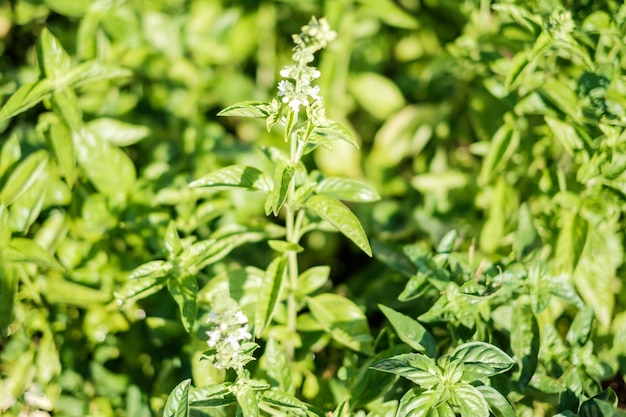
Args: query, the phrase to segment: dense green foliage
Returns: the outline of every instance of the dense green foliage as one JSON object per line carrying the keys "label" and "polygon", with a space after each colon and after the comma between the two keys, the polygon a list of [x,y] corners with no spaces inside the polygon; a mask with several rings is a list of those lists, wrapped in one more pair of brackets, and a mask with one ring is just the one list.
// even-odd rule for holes
{"label": "dense green foliage", "polygon": [[626,196],[626,9],[619,1],[413,0],[11,0],[0,5],[0,414],[8,416],[387,416],[622,416],[626,397],[626,291],[623,287]]}

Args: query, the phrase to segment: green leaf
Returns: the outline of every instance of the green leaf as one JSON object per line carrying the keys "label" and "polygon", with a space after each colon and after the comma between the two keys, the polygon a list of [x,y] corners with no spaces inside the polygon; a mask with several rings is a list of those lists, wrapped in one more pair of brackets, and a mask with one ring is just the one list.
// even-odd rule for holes
{"label": "green leaf", "polygon": [[31,225],[33,225],[39,216],[46,196],[46,192],[48,185],[48,181],[37,181],[23,194],[12,203],[10,208],[11,226],[12,230],[23,233],[27,232]]}
{"label": "green leaf", "polygon": [[197,242],[183,250],[179,258],[183,268],[188,270],[195,274],[208,265],[213,264],[224,258],[235,248],[245,243],[258,241],[266,237],[263,232],[251,231],[241,227],[234,227],[226,226],[219,229],[212,234],[209,239]]}
{"label": "green leaf", "polygon": [[462,379],[467,382],[471,382],[505,372],[513,366],[515,362],[510,356],[494,345],[483,342],[471,342],[460,345],[456,348],[450,356],[453,359],[457,359],[463,362],[465,366]]}
{"label": "green leaf", "polygon": [[369,256],[373,255],[366,235],[357,217],[342,203],[334,198],[322,195],[313,195],[306,201],[305,206],[310,209],[321,218],[329,223],[354,243]]}
{"label": "green leaf", "polygon": [[540,343],[540,337],[538,323],[531,307],[527,304],[518,301],[515,305],[512,316],[510,336],[511,342],[511,348],[518,361],[520,368],[519,384],[521,389],[524,389],[530,382],[537,368]]}
{"label": "green leaf", "polygon": [[259,409],[256,397],[256,394],[253,390],[246,386],[244,386],[234,391],[237,398],[238,406],[238,411],[240,411],[243,417],[260,417]]}
{"label": "green leaf", "polygon": [[44,99],[48,97],[55,87],[51,79],[44,79],[42,80],[20,86],[16,92],[12,95],[0,110],[0,121],[5,120],[23,112],[34,106]]}
{"label": "green leaf", "polygon": [[486,401],[492,414],[497,417],[516,417],[515,411],[507,399],[499,392],[491,386],[481,385],[474,387]]}
{"label": "green leaf", "polygon": [[218,407],[233,404],[236,402],[236,398],[232,393],[232,384],[227,382],[223,383],[206,385],[200,387],[194,388],[190,391],[188,397],[190,406],[195,407]]}
{"label": "green leaf", "polygon": [[270,114],[268,110],[269,103],[256,101],[246,101],[229,106],[218,113],[217,116],[237,116],[241,117],[264,118],[268,117]]}
{"label": "green leaf", "polygon": [[55,120],[50,124],[49,135],[55,157],[58,163],[61,173],[65,178],[66,182],[71,186],[74,182],[76,178],[76,161],[77,157],[71,131],[66,124],[55,118]]}
{"label": "green leaf", "polygon": [[195,276],[185,273],[184,273],[179,276],[167,280],[168,290],[178,305],[181,313],[181,320],[185,329],[189,333],[191,333],[197,314],[197,295],[199,290],[197,280]]}
{"label": "green leaf", "polygon": [[173,220],[168,223],[168,226],[166,230],[164,242],[166,251],[169,259],[173,259],[180,255],[183,249],[176,227],[175,223]]}
{"label": "green leaf", "polygon": [[40,73],[47,78],[60,78],[65,77],[71,68],[71,59],[58,40],[45,26],[38,39],[37,46],[37,57]]}
{"label": "green leaf", "polygon": [[52,102],[54,113],[60,116],[64,123],[74,132],[82,132],[82,112],[79,107],[78,99],[74,91],[68,88],[57,88],[52,94]]}
{"label": "green leaf", "polygon": [[92,82],[103,80],[126,77],[132,76],[132,72],[128,69],[115,66],[96,60],[81,63],[70,71],[67,76],[67,87],[76,88]]}
{"label": "green leaf", "polygon": [[2,259],[2,251],[0,247],[0,340],[2,340],[8,336],[9,327],[13,320],[13,311],[18,284],[18,278],[15,269],[5,264]]}
{"label": "green leaf", "polygon": [[[275,407],[279,407],[285,410],[286,413],[295,413],[286,415],[306,415],[302,413],[313,408],[289,393],[272,389],[264,391],[263,394],[262,401]],[[316,416],[321,414],[315,413]]]}
{"label": "green leaf", "polygon": [[571,124],[549,116],[545,116],[546,123],[550,128],[556,139],[570,156],[574,156],[575,152],[576,151],[584,149],[584,142],[579,136],[576,130]]}
{"label": "green leaf", "polygon": [[340,200],[355,202],[371,202],[380,200],[380,196],[376,190],[365,183],[361,181],[347,178],[337,177],[329,177],[324,179],[317,185],[317,193],[319,194],[328,196]]}
{"label": "green leaf", "polygon": [[277,388],[286,394],[294,395],[296,388],[293,379],[293,371],[290,365],[289,359],[285,351],[279,343],[272,337],[270,337],[265,348],[264,358],[267,364],[266,369],[269,381],[273,388]]}
{"label": "green leaf", "polygon": [[110,292],[106,292],[88,287],[84,285],[68,281],[58,278],[47,278],[40,291],[50,304],[60,304],[73,306],[81,308],[90,308],[97,304],[105,303],[111,301],[111,296]]}
{"label": "green leaf", "polygon": [[373,340],[366,317],[361,308],[348,299],[339,295],[330,293],[327,293],[307,298],[307,304],[312,313],[315,318],[331,336],[335,340],[345,346],[356,351],[368,354],[373,353],[373,348],[372,344]]}
{"label": "green leaf", "polygon": [[278,163],[276,166],[273,179],[274,187],[271,194],[268,195],[266,203],[266,207],[265,211],[268,216],[270,212],[276,217],[285,202],[291,182],[295,173],[295,166],[288,164]]}
{"label": "green leaf", "polygon": [[532,313],[539,314],[547,308],[550,302],[552,295],[551,286],[551,282],[554,278],[550,276],[544,263],[535,260],[532,264],[528,273],[528,281],[530,285],[530,293],[532,309]]}
{"label": "green leaf", "polygon": [[86,128],[91,131],[102,140],[116,146],[127,146],[132,145],[149,135],[150,131],[148,127],[140,125],[136,125],[120,121],[115,119],[102,117],[94,120],[86,124]]}
{"label": "green leaf", "polygon": [[411,389],[402,397],[395,417],[425,417],[430,416],[433,408],[440,402],[441,396],[438,391],[430,390],[424,391],[417,389]]}
{"label": "green leaf", "polygon": [[533,249],[537,249],[541,243],[538,233],[534,226],[532,214],[527,203],[523,202],[518,209],[518,225],[514,236],[513,247],[516,259],[520,260],[525,256],[529,254]]}
{"label": "green leaf", "polygon": [[0,153],[0,178],[4,176],[7,172],[11,166],[20,161],[22,154],[20,144],[20,140],[17,133],[13,132],[8,138],[3,141]]}
{"label": "green leaf", "polygon": [[394,374],[405,378],[411,381],[420,387],[428,389],[435,387],[441,380],[441,371],[434,360],[423,354],[411,353],[394,356],[381,360],[373,364],[372,368],[380,371]]}
{"label": "green leaf", "polygon": [[201,178],[190,183],[189,187],[208,187],[217,190],[222,190],[242,188],[252,191],[260,191],[271,192],[274,186],[271,178],[261,171],[256,168],[250,166],[234,165],[219,169]]}
{"label": "green leaf", "polygon": [[166,402],[163,412],[163,417],[189,417],[189,394],[191,382],[191,379],[186,379],[177,385],[170,394]]}
{"label": "green leaf", "polygon": [[438,244],[436,252],[439,254],[447,254],[452,253],[454,249],[457,242],[458,234],[457,230],[453,229],[445,234],[441,239]]}
{"label": "green leaf", "polygon": [[586,344],[590,337],[592,332],[595,318],[595,316],[593,308],[589,306],[584,306],[578,313],[571,324],[566,336],[566,339],[570,346],[576,346],[581,347]]}
{"label": "green leaf", "polygon": [[170,273],[172,266],[169,262],[160,261],[152,261],[142,265],[137,268],[130,274],[129,278],[123,285],[123,286],[114,293],[119,302],[127,300],[144,298],[159,291],[165,285],[167,277]]}
{"label": "green leaf", "polygon": [[305,249],[300,245],[296,243],[288,242],[281,240],[269,240],[268,245],[275,251],[282,254],[289,252],[293,252],[300,253]]}
{"label": "green leaf", "polygon": [[[83,130],[78,138],[77,149],[77,154],[79,163],[89,179],[98,190],[105,195],[113,197],[123,195],[127,195],[133,188],[135,183],[136,175],[135,165],[126,153],[119,149],[99,139],[89,131]],[[110,175],[113,171],[116,175]]]}
{"label": "green leaf", "polygon": [[348,89],[360,105],[373,116],[380,120],[384,120],[403,107],[405,103],[404,96],[396,84],[390,79],[382,75],[371,72],[363,72],[365,73],[351,74],[348,84]]}
{"label": "green leaf", "polygon": [[56,269],[63,272],[63,268],[52,254],[43,248],[34,239],[15,237],[11,239],[9,247],[5,249],[3,256],[4,260],[13,262],[28,263],[35,263],[43,267]]}
{"label": "green leaf", "polygon": [[471,385],[467,384],[459,384],[453,387],[452,392],[454,402],[459,406],[459,410],[462,417],[490,417],[489,409],[487,401],[483,397],[480,391]]}
{"label": "green leaf", "polygon": [[390,322],[394,328],[399,338],[418,352],[425,352],[430,358],[434,357],[436,352],[436,342],[433,336],[416,320],[412,318],[383,305],[378,304],[380,309]]}
{"label": "green leaf", "polygon": [[504,123],[494,135],[490,143],[489,151],[482,165],[481,171],[477,180],[479,185],[483,186],[489,183],[491,179],[498,175],[506,168],[509,160],[513,155],[519,146],[520,142],[520,131],[508,123]]}
{"label": "green leaf", "polygon": [[280,295],[283,283],[287,262],[286,256],[279,256],[272,261],[268,267],[263,279],[255,309],[255,336],[260,337],[265,328],[270,322],[280,299]]}
{"label": "green leaf", "polygon": [[315,266],[304,271],[298,278],[298,284],[296,293],[301,296],[306,296],[323,287],[328,281],[330,274],[330,266]]}
{"label": "green leaf", "polygon": [[6,180],[0,191],[0,204],[9,205],[17,199],[38,181],[45,181],[44,175],[48,160],[47,151],[41,150],[33,153],[26,157],[11,173]]}
{"label": "green leaf", "polygon": [[338,122],[330,121],[326,126],[316,126],[311,135],[311,140],[323,143],[336,140],[341,140],[350,144],[359,149],[359,145],[356,139],[349,129]]}
{"label": "green leaf", "polygon": [[577,266],[581,258],[588,236],[588,222],[577,213],[569,210],[562,210],[561,215],[563,224],[558,235],[554,257],[556,272],[560,272],[573,273]]}

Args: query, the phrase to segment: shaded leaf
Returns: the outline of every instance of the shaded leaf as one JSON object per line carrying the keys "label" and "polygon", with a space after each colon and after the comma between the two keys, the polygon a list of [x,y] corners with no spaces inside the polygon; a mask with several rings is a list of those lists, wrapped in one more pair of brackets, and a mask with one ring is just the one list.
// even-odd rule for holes
{"label": "shaded leaf", "polygon": [[270,337],[267,343],[265,350],[264,357],[267,364],[266,370],[271,385],[286,394],[294,395],[296,387],[295,387],[292,374],[293,374],[288,356],[282,346],[272,337]]}
{"label": "shaded leaf", "polygon": [[595,316],[593,308],[589,306],[585,306],[578,312],[570,326],[566,336],[566,339],[570,346],[577,346],[582,347],[589,340],[594,324]]}
{"label": "shaded leaf", "polygon": [[373,349],[372,345],[373,339],[371,335],[367,319],[361,308],[348,299],[332,293],[327,293],[307,298],[307,304],[314,317],[335,340],[345,346],[356,351],[371,355]]}
{"label": "shaded leaf", "polygon": [[276,217],[285,202],[291,182],[295,173],[295,167],[290,164],[284,164],[280,161],[276,166],[273,179],[274,188],[267,198],[265,211],[268,216],[271,212]]}
{"label": "shaded leaf", "polygon": [[493,415],[497,417],[516,417],[515,411],[506,397],[494,388],[490,386],[483,385],[479,385],[475,387],[486,401]]}
{"label": "shaded leaf", "polygon": [[412,318],[383,305],[378,304],[380,309],[390,322],[396,331],[399,338],[418,352],[425,352],[431,358],[435,356],[436,348],[436,342],[433,336],[416,320]]}
{"label": "shaded leaf", "polygon": [[236,399],[231,390],[232,384],[227,382],[219,384],[212,384],[194,388],[190,391],[188,397],[190,406],[195,407],[216,407],[223,406],[235,403]]}
{"label": "shaded leaf", "polygon": [[512,316],[510,339],[511,337],[511,348],[518,361],[520,368],[519,384],[521,389],[524,389],[530,382],[537,368],[540,343],[540,337],[538,323],[531,307],[524,303],[516,302]]}

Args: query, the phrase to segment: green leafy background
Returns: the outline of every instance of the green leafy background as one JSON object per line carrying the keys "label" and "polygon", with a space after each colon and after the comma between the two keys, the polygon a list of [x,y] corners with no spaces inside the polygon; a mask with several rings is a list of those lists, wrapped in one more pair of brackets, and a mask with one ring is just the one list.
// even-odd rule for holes
{"label": "green leafy background", "polygon": [[[301,299],[311,311],[298,318],[301,341],[313,354],[300,361],[293,377],[269,375],[320,409],[394,416],[398,406],[411,408],[428,397],[402,381],[370,369],[374,361],[413,351],[441,357],[466,342],[490,342],[518,361],[509,373],[495,376],[492,385],[513,402],[518,415],[587,414],[619,403],[602,389],[611,384],[623,397],[626,366],[626,293],[623,288],[626,185],[626,46],[626,7],[615,1],[325,0],[310,1],[96,0],[16,0],[0,3],[0,267],[0,413],[11,417],[38,410],[60,416],[112,416],[187,415],[189,409],[167,401],[170,391],[193,395],[188,379],[198,386],[220,379],[196,355],[203,349],[194,332],[214,288],[226,283],[247,314],[262,309],[261,328],[280,322],[282,313],[246,301],[262,287],[273,305],[281,285],[261,286],[273,252],[264,240],[280,238],[278,227],[265,219],[264,197],[244,190],[224,191],[201,188],[202,181],[267,190],[268,163],[258,146],[286,147],[282,137],[254,119],[215,117],[220,110],[236,102],[272,99],[280,68],[289,63],[292,36],[312,15],[325,16],[338,35],[316,63],[328,115],[355,134],[360,150],[338,140],[331,151],[320,147],[303,162],[323,175],[347,178],[339,184],[323,183],[330,198],[321,191],[308,205],[347,236],[316,229],[302,240],[301,269],[322,268],[302,277]],[[501,404],[501,395],[481,384],[487,404]],[[265,399],[282,405],[286,400],[270,392]],[[277,356],[270,337],[263,352]],[[247,178],[231,167],[250,166]]]}

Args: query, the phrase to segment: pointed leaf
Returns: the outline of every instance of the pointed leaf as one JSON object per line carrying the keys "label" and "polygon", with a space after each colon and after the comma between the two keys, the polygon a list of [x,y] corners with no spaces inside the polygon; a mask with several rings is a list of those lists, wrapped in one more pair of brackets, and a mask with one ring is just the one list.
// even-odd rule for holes
{"label": "pointed leaf", "polygon": [[412,318],[383,305],[378,306],[390,322],[396,331],[396,333],[401,340],[406,343],[418,352],[425,352],[430,357],[434,357],[436,349],[436,342],[433,336],[416,320]]}
{"label": "pointed leaf", "polygon": [[198,387],[191,390],[188,396],[190,406],[195,407],[216,407],[223,406],[235,403],[236,399],[232,393],[232,384],[227,382],[226,383],[205,385],[205,386]]}
{"label": "pointed leaf", "polygon": [[327,283],[330,275],[330,266],[316,266],[309,269],[300,274],[298,281],[297,294],[303,296],[308,295],[321,288]]}
{"label": "pointed leaf", "polygon": [[12,95],[0,110],[0,121],[5,120],[23,112],[36,105],[45,98],[47,98],[54,89],[54,85],[51,79],[45,79],[20,86],[16,92]]}
{"label": "pointed leaf", "polygon": [[530,306],[524,303],[516,302],[512,316],[510,339],[511,337],[511,348],[518,361],[521,370],[519,378],[519,383],[522,390],[529,384],[534,374],[538,364],[538,359],[540,344],[540,335],[537,320]]}
{"label": "pointed leaf", "polygon": [[571,324],[566,336],[566,339],[570,346],[575,346],[582,347],[590,338],[594,323],[595,317],[594,311],[592,307],[586,306],[579,311]]}
{"label": "pointed leaf", "polygon": [[166,251],[168,255],[168,258],[173,259],[182,253],[182,245],[176,227],[175,223],[173,220],[169,222],[166,232],[164,242]]}
{"label": "pointed leaf", "polygon": [[483,186],[489,183],[491,179],[498,175],[506,166],[518,147],[520,142],[520,131],[506,122],[494,135],[489,147],[489,151],[484,160],[478,180],[478,184]]}
{"label": "pointed leaf", "polygon": [[190,183],[189,187],[208,187],[217,190],[221,190],[242,188],[254,191],[261,191],[270,192],[274,187],[272,179],[264,173],[256,168],[250,166],[234,165],[219,169],[201,178]]}
{"label": "pointed leaf", "polygon": [[11,239],[9,248],[6,248],[3,256],[4,260],[8,261],[26,263],[35,263],[44,267],[51,268],[62,271],[63,268],[52,254],[43,248],[34,240],[26,238],[15,237]]}
{"label": "pointed leaf", "polygon": [[[0,263],[0,340],[3,340],[8,334],[10,326],[13,320],[13,311],[18,284],[18,278],[15,269],[1,262]],[[2,253],[0,248],[0,260],[2,261],[1,257]]]}
{"label": "pointed leaf", "polygon": [[422,388],[430,389],[440,383],[441,372],[436,363],[435,360],[423,354],[415,353],[408,353],[394,356],[377,362],[372,365],[373,369],[398,375],[410,380]]}
{"label": "pointed leaf", "polygon": [[481,378],[488,377],[505,372],[511,368],[515,363],[511,357],[494,345],[482,342],[471,342],[458,346],[451,355],[451,359],[457,359],[463,362],[464,365],[463,380],[467,382],[472,382]]}
{"label": "pointed leaf", "polygon": [[71,132],[67,125],[57,118],[55,118],[56,120],[50,124],[49,137],[54,151],[54,155],[58,163],[61,173],[65,178],[68,185],[73,186],[76,176],[76,154],[75,147]]}
{"label": "pointed leaf", "polygon": [[51,98],[54,113],[60,116],[61,120],[74,132],[81,132],[83,123],[82,122],[82,112],[79,107],[77,95],[72,89],[66,88],[57,88],[52,94]]}
{"label": "pointed leaf", "polygon": [[115,119],[102,117],[94,120],[86,124],[86,128],[90,130],[101,139],[116,146],[128,146],[136,143],[147,136],[150,132],[149,128],[145,126],[132,124],[120,121]]}
{"label": "pointed leaf", "polygon": [[353,350],[367,354],[371,354],[373,350],[372,344],[373,340],[366,317],[361,308],[348,299],[339,295],[330,293],[327,293],[307,298],[307,304],[312,313],[315,318],[336,341]]}
{"label": "pointed leaf", "polygon": [[71,59],[58,40],[45,26],[38,39],[37,46],[37,59],[40,71],[44,78],[61,78],[66,76],[71,67]]}
{"label": "pointed leaf", "polygon": [[376,190],[364,182],[352,179],[339,177],[329,177],[324,179],[317,185],[317,193],[341,200],[355,202],[371,202],[379,200],[380,196]]}
{"label": "pointed leaf", "polygon": [[181,320],[185,329],[189,333],[191,333],[197,314],[197,295],[199,290],[197,280],[195,276],[188,274],[182,274],[180,276],[167,280],[168,290],[178,305],[181,313]]}
{"label": "pointed leaf", "polygon": [[125,300],[144,298],[159,291],[165,285],[167,277],[172,269],[172,265],[168,262],[162,261],[152,261],[138,267],[130,274],[129,279],[125,282],[123,286],[114,293],[115,297],[121,302]]}
{"label": "pointed leaf", "polygon": [[237,116],[241,117],[264,118],[268,117],[270,114],[268,110],[269,103],[264,102],[252,101],[247,101],[232,105],[220,111],[217,115],[220,116]]}
{"label": "pointed leaf", "polygon": [[402,397],[395,417],[427,417],[431,415],[436,404],[438,404],[440,399],[440,395],[437,391],[431,390],[424,391],[416,389],[411,389]]}
{"label": "pointed leaf", "polygon": [[330,123],[324,126],[318,126],[314,128],[311,138],[315,141],[321,141],[323,142],[337,140],[342,140],[352,145],[359,150],[359,145],[356,139],[349,129],[337,122],[331,121]]}
{"label": "pointed leaf", "polygon": [[329,223],[347,237],[369,256],[373,256],[371,250],[367,237],[359,220],[344,204],[334,198],[322,195],[313,195],[305,203],[306,207],[310,209],[321,218]]}
{"label": "pointed leaf", "polygon": [[264,355],[265,360],[267,364],[266,369],[269,381],[273,388],[275,388],[287,394],[294,395],[296,387],[295,387],[293,379],[293,371],[290,365],[289,359],[281,344],[276,341],[272,336],[267,343]]}
{"label": "pointed leaf", "polygon": [[274,188],[268,196],[266,204],[266,214],[273,213],[274,216],[277,216],[286,199],[291,182],[295,173],[295,166],[289,164],[277,163],[273,180]]}
{"label": "pointed leaf", "polygon": [[239,389],[235,390],[235,394],[237,398],[238,406],[238,411],[240,411],[243,417],[258,417],[260,416],[258,403],[256,398],[256,394],[253,390],[246,386],[244,386]]}
{"label": "pointed leaf", "polygon": [[492,387],[484,385],[479,385],[475,387],[480,393],[485,400],[486,400],[493,415],[497,417],[516,417],[515,411],[507,399],[502,394]]}
{"label": "pointed leaf", "polygon": [[468,384],[458,384],[453,389],[453,397],[459,408],[460,413],[462,417],[489,417],[490,414],[488,404],[485,400],[480,392],[474,387]]}
{"label": "pointed leaf", "polygon": [[45,180],[44,175],[48,160],[47,152],[42,150],[32,153],[27,157],[13,170],[0,190],[0,203],[9,205],[30,188],[37,181],[41,181]]}
{"label": "pointed leaf", "polygon": [[260,337],[266,326],[270,323],[278,302],[283,283],[287,262],[286,256],[279,256],[270,263],[264,276],[256,306],[255,313],[255,336]]}
{"label": "pointed leaf", "polygon": [[163,417],[189,417],[189,392],[191,383],[191,379],[186,379],[176,386],[169,396],[165,405],[163,412]]}
{"label": "pointed leaf", "polygon": [[108,64],[97,60],[84,62],[75,67],[68,73],[67,78],[68,82],[67,87],[76,88],[91,82],[109,79],[128,77],[132,75],[132,71],[128,69]]}

